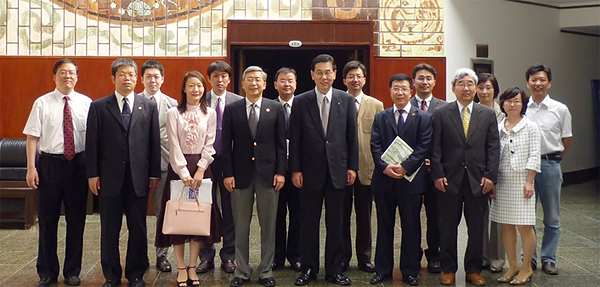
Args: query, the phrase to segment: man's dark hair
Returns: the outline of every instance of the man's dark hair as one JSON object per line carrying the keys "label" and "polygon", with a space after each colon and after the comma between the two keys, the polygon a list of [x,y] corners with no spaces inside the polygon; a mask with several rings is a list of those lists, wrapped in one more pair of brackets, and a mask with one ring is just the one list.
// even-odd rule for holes
{"label": "man's dark hair", "polygon": [[416,78],[416,75],[418,71],[422,70],[426,70],[432,73],[435,80],[437,77],[437,73],[434,67],[426,63],[421,63],[417,65],[413,68],[412,75],[413,79]]}
{"label": "man's dark hair", "polygon": [[53,75],[56,75],[59,68],[64,64],[65,64],[69,63],[74,65],[76,69],[76,73],[78,74],[78,67],[76,63],[71,59],[67,58],[65,58],[56,62],[53,69]]}
{"label": "man's dark hair", "polygon": [[414,84],[411,77],[405,74],[401,73],[400,73],[391,77],[390,81],[389,82],[389,88],[391,89],[394,81],[408,81],[410,85],[411,90],[412,89],[414,88]]}
{"label": "man's dark hair", "polygon": [[332,69],[335,71],[337,69],[334,58],[330,55],[326,54],[320,54],[313,59],[311,63],[311,71],[314,71],[315,69],[316,64],[321,63],[325,63],[330,62],[332,65]]}
{"label": "man's dark hair", "polygon": [[133,60],[129,58],[119,58],[114,61],[111,66],[112,74],[114,76],[116,76],[116,72],[118,71],[119,67],[124,66],[130,66],[134,68],[136,73],[138,72],[138,67],[134,60]]}
{"label": "man's dark hair", "polygon": [[285,74],[292,73],[297,81],[297,75],[296,71],[292,68],[282,67],[276,72],[275,77],[275,81],[277,81],[279,75],[281,74]]}
{"label": "man's dark hair", "polygon": [[552,73],[550,67],[547,66],[542,64],[535,64],[531,66],[530,66],[528,70],[526,72],[526,80],[529,81],[529,78],[534,74],[538,72],[545,72],[549,81],[551,82],[552,80]]}
{"label": "man's dark hair", "polygon": [[354,60],[347,63],[344,67],[342,71],[342,77],[345,78],[350,71],[356,69],[361,69],[365,77],[367,76],[367,72],[366,68],[363,64],[358,61]]}
{"label": "man's dark hair", "polygon": [[158,69],[163,77],[164,77],[165,70],[163,65],[158,61],[154,60],[148,60],[142,65],[141,70],[141,75],[143,76],[145,72],[145,70],[153,68]]}
{"label": "man's dark hair", "polygon": [[231,66],[227,63],[223,61],[219,60],[217,60],[209,65],[207,69],[207,75],[210,80],[211,74],[215,71],[219,71],[226,72],[230,78],[233,76],[233,70]]}

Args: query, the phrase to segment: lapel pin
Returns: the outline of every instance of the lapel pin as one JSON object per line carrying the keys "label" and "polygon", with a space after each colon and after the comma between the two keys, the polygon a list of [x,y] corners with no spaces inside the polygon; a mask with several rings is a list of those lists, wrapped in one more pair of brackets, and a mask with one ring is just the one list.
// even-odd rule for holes
{"label": "lapel pin", "polygon": [[416,114],[414,113],[410,114],[414,117]]}
{"label": "lapel pin", "polygon": [[266,108],[266,112],[269,113],[271,111],[270,108]]}
{"label": "lapel pin", "polygon": [[142,110],[142,106],[139,106],[138,109],[141,110]]}

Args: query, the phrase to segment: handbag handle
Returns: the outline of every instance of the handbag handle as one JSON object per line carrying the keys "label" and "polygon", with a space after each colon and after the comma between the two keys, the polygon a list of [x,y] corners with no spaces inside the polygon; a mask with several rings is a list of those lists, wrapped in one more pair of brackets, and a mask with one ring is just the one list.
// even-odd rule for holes
{"label": "handbag handle", "polygon": [[[187,186],[188,187],[190,186],[183,185],[183,186],[179,200],[178,205],[178,209],[181,209],[181,205],[183,201],[184,194]],[[195,190],[193,190],[192,194],[193,194],[196,201],[198,207],[198,211],[201,211],[201,207],[200,202]]]}

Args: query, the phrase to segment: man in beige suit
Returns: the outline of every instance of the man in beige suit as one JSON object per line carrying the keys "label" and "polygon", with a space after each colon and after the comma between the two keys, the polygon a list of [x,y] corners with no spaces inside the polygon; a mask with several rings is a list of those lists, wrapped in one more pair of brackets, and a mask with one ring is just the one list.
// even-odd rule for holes
{"label": "man in beige suit", "polygon": [[372,203],[373,193],[370,186],[375,165],[373,161],[370,146],[371,130],[375,114],[384,110],[382,102],[363,93],[362,89],[366,83],[367,72],[365,66],[357,61],[351,61],[344,66],[342,74],[344,83],[348,89],[348,93],[354,96],[357,113],[359,152],[359,163],[358,178],[353,185],[346,186],[344,209],[343,236],[344,256],[342,261],[344,270],[348,268],[352,253],[352,247],[350,229],[350,219],[352,211],[353,198],[356,216],[356,243],[355,247],[359,270],[367,272],[374,272],[375,270],[371,260],[372,246],[371,223]]}
{"label": "man in beige suit", "polygon": [[[163,191],[165,184],[169,159],[168,140],[166,128],[167,115],[167,111],[178,104],[176,100],[162,93],[160,89],[164,81],[164,68],[162,64],[155,60],[149,60],[143,64],[141,70],[142,80],[145,90],[139,95],[155,101],[156,101],[159,115],[160,140],[161,152],[161,176],[159,186],[153,193],[153,197],[155,209],[155,214],[157,218],[162,212],[161,207],[161,203]],[[172,268],[167,258],[168,246],[156,246],[156,268],[162,272],[171,272]]]}

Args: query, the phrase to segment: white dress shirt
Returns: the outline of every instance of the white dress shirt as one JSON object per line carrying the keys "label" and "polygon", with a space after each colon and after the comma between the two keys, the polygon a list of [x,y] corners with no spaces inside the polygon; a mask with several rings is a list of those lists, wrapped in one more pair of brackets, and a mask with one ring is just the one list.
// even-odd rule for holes
{"label": "white dress shirt", "polygon": [[128,103],[131,113],[133,113],[133,112],[135,93],[133,92],[128,95],[124,96],[115,91],[115,95],[119,106],[119,109],[122,113],[124,104],[123,98],[127,98],[128,99]]}
{"label": "white dress shirt", "polygon": [[64,154],[63,114],[65,101],[62,97],[69,96],[69,105],[72,112],[72,116],[74,131],[75,152],[78,153],[85,150],[85,136],[88,112],[92,100],[86,96],[74,91],[68,95],[64,95],[56,89],[54,91],[46,94],[36,99],[34,103],[25,127],[23,133],[27,135],[39,138],[38,147],[38,151],[53,154]]}
{"label": "white dress shirt", "polygon": [[562,152],[564,149],[562,138],[567,138],[572,137],[571,120],[571,115],[566,105],[552,99],[548,94],[539,105],[531,98],[529,99],[528,106],[526,113],[527,117],[539,125],[541,136],[541,145],[540,152],[542,155],[557,152]]}
{"label": "white dress shirt", "polygon": [[[411,108],[411,104],[409,101],[404,108],[401,110],[405,110],[404,111],[402,114],[402,115],[404,122],[405,123]],[[397,125],[399,118],[399,113],[396,112],[399,110],[395,104],[393,106],[393,110],[396,123]]]}
{"label": "white dress shirt", "polygon": [[223,111],[225,106],[226,100],[227,91],[223,92],[223,94],[221,95],[217,95],[213,90],[210,91],[211,95],[211,102],[209,103],[211,108],[216,109],[218,99],[220,98],[221,100],[221,114]]}
{"label": "white dress shirt", "polygon": [[159,89],[156,94],[152,95],[145,90],[144,89],[143,93],[142,93],[145,98],[150,99],[152,98],[150,97],[154,97],[155,100],[157,104],[157,110],[160,114],[160,109],[161,105],[159,104],[161,99],[162,93]]}
{"label": "white dress shirt", "polygon": [[[262,97],[254,103],[255,104],[258,106],[255,109],[256,117],[258,121],[260,118],[260,110],[262,102]],[[251,108],[252,110],[252,106],[251,106],[253,103],[247,98],[245,98],[246,104],[247,118],[249,119]]]}

